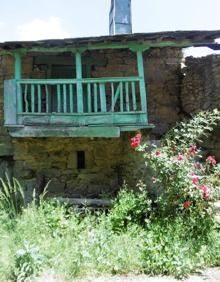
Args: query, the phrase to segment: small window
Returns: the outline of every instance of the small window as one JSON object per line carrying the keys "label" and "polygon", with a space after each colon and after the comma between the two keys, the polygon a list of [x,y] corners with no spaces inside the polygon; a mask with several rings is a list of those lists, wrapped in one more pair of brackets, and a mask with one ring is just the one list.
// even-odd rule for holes
{"label": "small window", "polygon": [[77,169],[85,169],[85,152],[83,151],[77,151]]}

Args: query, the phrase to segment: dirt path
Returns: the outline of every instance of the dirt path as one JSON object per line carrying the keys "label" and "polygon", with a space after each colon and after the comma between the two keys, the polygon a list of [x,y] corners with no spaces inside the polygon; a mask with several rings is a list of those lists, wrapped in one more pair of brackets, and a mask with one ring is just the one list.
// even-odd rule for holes
{"label": "dirt path", "polygon": [[[73,280],[73,282],[181,282],[220,282],[220,267],[216,268],[210,268],[206,270],[200,275],[192,275],[188,278],[183,280],[178,280],[171,277],[161,277],[159,276],[151,277],[144,275],[131,275],[123,276],[125,275],[111,276],[89,277]],[[55,278],[49,275],[46,275],[46,276],[39,278],[33,282],[64,282],[60,280]]]}
{"label": "dirt path", "polygon": [[86,278],[78,280],[75,281],[80,282],[175,282],[179,281],[190,282],[220,282],[220,267],[218,268],[211,268],[206,270],[200,275],[193,275],[186,279],[182,280],[178,280],[171,277],[161,277],[155,276],[157,277],[151,277],[143,275],[137,276],[138,275],[118,276],[109,276],[94,278]]}

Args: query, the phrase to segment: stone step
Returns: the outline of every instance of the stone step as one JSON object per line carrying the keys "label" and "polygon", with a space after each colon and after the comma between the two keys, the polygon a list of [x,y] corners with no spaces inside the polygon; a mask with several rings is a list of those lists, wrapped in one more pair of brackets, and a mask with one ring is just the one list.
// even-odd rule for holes
{"label": "stone step", "polygon": [[220,201],[217,201],[213,203],[214,211],[218,214],[219,213],[220,215]]}
{"label": "stone step", "polygon": [[216,221],[220,224],[220,215],[217,215],[214,217]]}

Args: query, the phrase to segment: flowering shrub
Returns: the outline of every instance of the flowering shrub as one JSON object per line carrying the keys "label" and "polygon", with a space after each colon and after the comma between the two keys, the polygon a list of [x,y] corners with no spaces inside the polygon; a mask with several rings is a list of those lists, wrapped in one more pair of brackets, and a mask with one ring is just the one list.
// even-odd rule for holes
{"label": "flowering shrub", "polygon": [[[213,182],[210,180],[217,177],[216,172],[217,161],[214,156],[208,156],[204,162],[201,154],[201,150],[196,143],[201,142],[201,139],[209,134],[220,119],[220,112],[216,110],[209,112],[201,112],[189,121],[180,123],[178,126],[168,132],[162,141],[162,145],[159,149],[158,147],[146,144],[140,144],[140,138],[136,141],[137,135],[132,140],[132,147],[138,151],[142,152],[146,162],[146,166],[150,167],[155,173],[152,179],[152,184],[156,190],[158,187],[161,192],[157,200],[157,209],[163,216],[167,215],[169,216],[177,214],[189,214],[196,213],[203,217],[211,214],[210,201],[213,197]],[[220,174],[217,175],[220,179]]]}

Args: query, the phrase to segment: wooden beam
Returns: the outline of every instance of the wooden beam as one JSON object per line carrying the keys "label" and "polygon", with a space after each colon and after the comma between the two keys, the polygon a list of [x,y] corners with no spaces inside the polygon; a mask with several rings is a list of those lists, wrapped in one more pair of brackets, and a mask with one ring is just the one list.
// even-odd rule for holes
{"label": "wooden beam", "polygon": [[140,80],[139,84],[140,90],[141,106],[141,110],[147,113],[147,94],[145,84],[144,70],[143,59],[143,55],[142,51],[138,50],[137,53],[137,63],[138,73]]}
{"label": "wooden beam", "polygon": [[22,72],[21,67],[22,69],[21,62],[21,56],[20,54],[16,52],[14,55],[15,59],[15,78],[16,80],[20,80],[22,75]]}
{"label": "wooden beam", "polygon": [[79,52],[78,51],[75,55],[76,66],[76,70],[77,88],[77,109],[78,113],[83,113],[83,96],[82,79],[82,70],[81,53]]}
{"label": "wooden beam", "polygon": [[9,134],[13,137],[19,138],[28,137],[34,138],[45,137],[82,137],[91,138],[95,137],[110,138],[115,138],[120,137],[120,128],[118,127],[83,127],[65,127],[57,126],[59,127],[41,126],[25,126],[23,127],[9,127]]}

